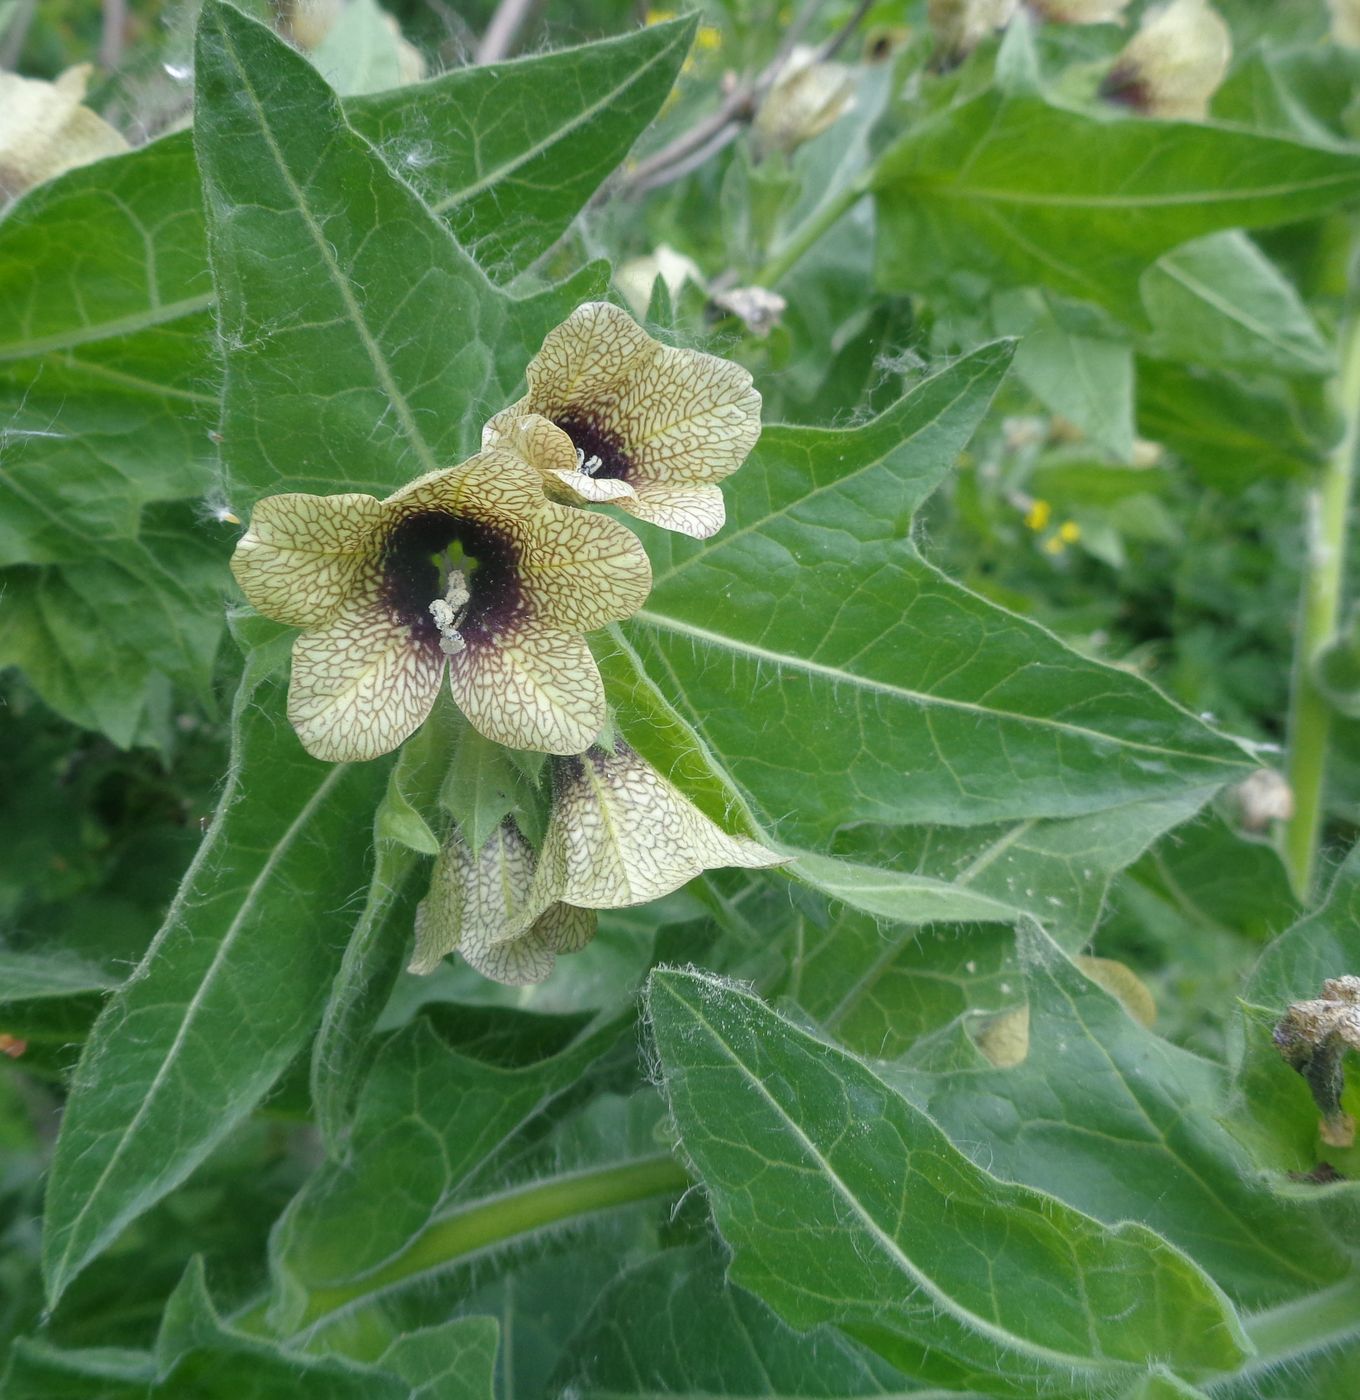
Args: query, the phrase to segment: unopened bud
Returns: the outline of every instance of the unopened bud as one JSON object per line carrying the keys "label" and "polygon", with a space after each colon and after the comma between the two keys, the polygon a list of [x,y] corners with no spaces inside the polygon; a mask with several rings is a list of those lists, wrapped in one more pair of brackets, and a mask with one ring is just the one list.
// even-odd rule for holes
{"label": "unopened bud", "polygon": [[1029,7],[1038,17],[1051,22],[1079,25],[1119,22],[1132,0],[1028,0]]}
{"label": "unopened bud", "polygon": [[1280,773],[1272,769],[1259,768],[1231,790],[1230,797],[1236,807],[1240,826],[1248,832],[1259,833],[1268,830],[1273,822],[1290,820],[1294,814],[1295,806],[1291,787]]}
{"label": "unopened bud", "polygon": [[646,318],[655,280],[661,278],[672,300],[678,297],[687,279],[702,288],[705,284],[703,275],[696,262],[663,243],[650,254],[630,260],[615,271],[615,284],[638,318]]}
{"label": "unopened bud", "polygon": [[1207,117],[1209,101],[1226,74],[1231,58],[1231,36],[1227,24],[1206,0],[1174,0],[1169,4],[1147,13],[1138,31],[1121,52],[1100,89],[1104,98],[1129,105],[1147,116],[1201,121]]}
{"label": "unopened bud", "polygon": [[1328,0],[1331,17],[1331,36],[1336,43],[1345,47],[1360,48],[1360,0]]}
{"label": "unopened bud", "polygon": [[753,126],[753,135],[757,156],[776,151],[788,154],[830,127],[853,103],[854,81],[852,70],[840,63],[813,61],[812,50],[795,50],[788,65],[761,104]]}
{"label": "unopened bud", "polygon": [[761,338],[765,338],[779,321],[787,307],[787,300],[777,293],[762,287],[754,286],[729,289],[713,293],[711,300],[713,306],[742,320],[749,333]]}
{"label": "unopened bud", "polygon": [[126,139],[93,111],[82,104],[92,66],[85,64],[67,70],[54,83],[10,74],[0,74],[0,204],[32,187],[67,170],[128,149]]}
{"label": "unopened bud", "polygon": [[928,22],[936,42],[938,62],[945,66],[959,62],[995,31],[1005,28],[1017,12],[1019,0],[929,0],[927,11]]}

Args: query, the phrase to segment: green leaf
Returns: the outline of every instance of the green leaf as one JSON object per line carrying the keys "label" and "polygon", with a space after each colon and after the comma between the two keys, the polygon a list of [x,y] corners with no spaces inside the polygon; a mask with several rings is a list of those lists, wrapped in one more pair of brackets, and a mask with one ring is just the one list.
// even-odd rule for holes
{"label": "green leaf", "polygon": [[600,283],[592,271],[545,295],[515,303],[494,287],[421,200],[344,121],[336,99],[309,65],[265,28],[216,0],[202,10],[198,33],[196,142],[209,216],[211,254],[225,354],[224,454],[232,498],[243,506],[273,492],[359,490],[384,496],[411,477],[455,463],[480,446],[480,425],[509,400],[543,334]]}
{"label": "green leaf", "polygon": [[734,1253],[730,1277],[759,1294],[794,1327],[831,1321],[863,1340],[908,1374],[944,1381],[984,1373],[998,1394],[1037,1394],[1060,1385],[1110,1386],[1158,1358],[1188,1376],[1232,1368],[1248,1348],[1232,1307],[1189,1259],[1142,1225],[1106,1226],[1035,1190],[1002,1182],[968,1161],[934,1124],[852,1057],[794,1028],[750,995],[699,974],[660,971],[649,980],[647,1000],[668,1097],[685,1148],[708,1187],[719,1229]]}
{"label": "green leaf", "polygon": [[[578,1083],[589,1066],[617,1043],[623,1026],[618,1020],[550,1057],[510,1070],[453,1051],[423,1018],[391,1038],[377,1055],[361,1092],[344,1158],[321,1167],[283,1214],[270,1243],[276,1294],[271,1316],[276,1326],[291,1329],[325,1311],[328,1296],[400,1257],[458,1196],[510,1135]],[[395,1197],[386,1184],[398,1179],[403,1185]]]}
{"label": "green leaf", "polygon": [[1257,1307],[1334,1282],[1349,1269],[1344,1253],[1317,1235],[1316,1222],[1302,1211],[1286,1209],[1253,1175],[1241,1149],[1218,1121],[1228,1085],[1221,1067],[1170,1044],[1132,1018],[1111,994],[1090,980],[1032,925],[1021,933],[1020,961],[1028,994],[1029,1051],[1022,1063],[1003,1070],[903,1077],[900,1086],[958,1142],[976,1144],[990,1171],[1040,1188],[1109,1223],[1138,1218],[1185,1250],[1236,1300]]}
{"label": "green leaf", "polygon": [[1159,358],[1267,374],[1329,374],[1335,371],[1335,356],[1294,287],[1244,233],[1228,231],[1191,242],[1164,255],[1142,275],[1141,296],[1154,330],[1144,349]]}
{"label": "green leaf", "polygon": [[1072,422],[1097,446],[1121,462],[1129,460],[1133,444],[1133,352],[1128,342],[1095,333],[1100,328],[1084,324],[1094,319],[1069,306],[1065,307],[1035,289],[998,294],[993,303],[994,320],[998,333],[1023,337],[1015,355],[1015,372],[1046,408]]}
{"label": "green leaf", "polygon": [[[883,870],[908,871],[944,883],[957,894],[988,899],[1006,908],[1008,922],[1025,916],[1042,923],[1065,948],[1078,949],[1094,932],[1112,876],[1136,860],[1157,837],[1191,819],[1213,793],[1210,787],[1163,799],[1133,803],[1074,819],[1036,819],[970,828],[853,826],[837,836],[836,853]],[[980,915],[961,913],[945,917],[975,919]]]}
{"label": "green leaf", "polygon": [[428,83],[346,104],[346,117],[430,203],[483,268],[502,280],[521,272],[552,246],[660,110],[688,53],[698,17],[686,16],[616,38],[517,61],[458,69]]}
{"label": "green leaf", "polygon": [[3,1378],[6,1400],[97,1400],[143,1400],[156,1376],[155,1361],[148,1352],[109,1347],[63,1350],[37,1338],[19,1338],[12,1348]]}
{"label": "green leaf", "polygon": [[[51,575],[7,574],[0,614],[0,663],[22,665],[47,701],[77,724],[101,729],[121,745],[147,740],[146,691],[158,671],[201,691],[205,666],[220,639],[226,541],[217,523],[197,527],[213,567],[188,589],[178,562],[140,527],[147,505],[173,500],[224,504],[211,461],[219,376],[212,352],[212,302],[199,183],[190,133],[181,133],[96,165],[71,171],[26,196],[0,224],[0,448],[0,564],[49,564]],[[506,277],[517,273],[554,242],[659,108],[686,52],[694,21],[681,20],[620,38],[491,68],[461,68],[429,83],[347,103],[346,115]],[[89,596],[94,563],[113,583],[111,607],[136,587],[136,605],[174,623],[166,632],[119,617],[77,639],[52,614],[76,615],[74,594]],[[516,379],[546,326],[535,325],[522,346],[506,343],[506,380]],[[180,666],[147,653],[182,635],[192,643]],[[598,289],[597,277],[580,285],[578,298]],[[75,671],[97,673],[97,687]],[[469,443],[480,421],[465,426]]]}
{"label": "green leaf", "polygon": [[1276,380],[1245,381],[1166,361],[1139,359],[1137,367],[1137,420],[1139,434],[1173,449],[1204,483],[1229,492],[1241,491],[1264,476],[1299,477],[1314,472],[1325,450],[1291,390]]}
{"label": "green leaf", "polygon": [[263,671],[258,655],[241,683],[233,713],[233,752],[216,817],[147,956],[102,1014],[81,1056],[59,1137],[48,1191],[43,1256],[48,1295],[54,1303],[77,1273],[109,1245],[122,1228],[183,1179],[259,1102],[312,1034],[353,918],[346,903],[367,884],[371,847],[369,823],[353,817],[377,803],[388,764],[323,766],[304,754],[284,716],[284,683]]}
{"label": "green leaf", "polygon": [[223,1323],[208,1292],[201,1256],[195,1258],[168,1302],[156,1344],[156,1357],[163,1383],[154,1393],[189,1395],[207,1400],[408,1400],[412,1391],[402,1379],[369,1366],[358,1366],[337,1356],[313,1357],[240,1332]]}
{"label": "green leaf", "polygon": [[[1280,935],[1262,953],[1243,990],[1243,1039],[1235,1074],[1229,1124],[1281,1192],[1323,1198],[1324,1194],[1360,1196],[1354,1176],[1360,1167],[1360,1152],[1322,1144],[1318,1132],[1319,1111],[1303,1077],[1286,1064],[1273,1040],[1273,1027],[1291,1003],[1320,998],[1325,979],[1354,974],[1360,967],[1360,847],[1354,848],[1340,867],[1323,903]],[[1339,1166],[1348,1180],[1326,1185],[1335,1173],[1325,1169],[1320,1185],[1308,1179],[1323,1163],[1329,1169]],[[1292,1172],[1304,1184],[1295,1187],[1282,1178]]]}
{"label": "green leaf", "polygon": [[393,1372],[411,1385],[410,1400],[493,1400],[495,1368],[500,1329],[494,1317],[463,1317],[434,1326],[406,1332],[394,1340],[378,1361],[383,1369]]}
{"label": "green leaf", "polygon": [[1360,154],[1193,122],[1162,122],[1105,113],[1092,115],[1049,105],[1038,99],[987,92],[917,123],[884,152],[873,175],[879,210],[877,269],[881,285],[890,290],[923,290],[923,275],[938,281],[954,271],[989,277],[997,287],[1035,285],[1107,307],[1135,326],[1144,323],[1139,281],[1147,266],[1175,246],[1223,229],[1261,227],[1301,221],[1360,197]]}
{"label": "green leaf", "polygon": [[0,1003],[65,997],[85,992],[110,990],[117,985],[116,979],[104,969],[61,950],[51,953],[0,949]]}
{"label": "green leaf", "polygon": [[914,925],[951,921],[1007,921],[1015,916],[1014,907],[962,885],[925,876],[854,863],[802,852],[785,868],[788,873],[831,898],[867,914],[896,923]]}
{"label": "green leaf", "polygon": [[597,1301],[569,1345],[551,1385],[552,1393],[578,1395],[585,1399],[653,1395],[733,1397],[806,1397],[811,1400],[898,1395],[912,1389],[903,1377],[848,1338],[825,1326],[804,1334],[791,1332],[758,1297],[726,1282],[724,1262],[711,1246],[667,1250],[623,1274]]}
{"label": "green leaf", "polygon": [[1317,654],[1313,662],[1313,676],[1316,686],[1331,705],[1341,714],[1351,718],[1360,718],[1360,607],[1353,606],[1342,631]]}
{"label": "green leaf", "polygon": [[823,848],[844,822],[977,824],[1019,817],[1072,816],[1230,780],[1246,772],[1243,753],[1133,675],[1080,658],[1046,631],[969,593],[919,557],[911,543],[912,511],[937,484],[971,433],[1004,370],[1010,349],[994,344],[933,375],[873,422],[852,430],[768,428],[748,464],[726,486],[729,526],[710,542],[647,535],[655,573],[652,596],[621,631],[680,714],[794,846]]}

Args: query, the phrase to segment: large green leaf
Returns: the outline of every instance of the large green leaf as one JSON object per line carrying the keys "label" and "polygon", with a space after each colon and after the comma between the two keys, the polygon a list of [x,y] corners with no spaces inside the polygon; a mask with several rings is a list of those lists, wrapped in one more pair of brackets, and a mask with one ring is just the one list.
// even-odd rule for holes
{"label": "large green leaf", "polygon": [[956,271],[989,277],[998,286],[1036,285],[1107,306],[1136,326],[1145,322],[1138,281],[1147,266],[1174,246],[1223,229],[1260,227],[1300,221],[1360,198],[1360,153],[1192,122],[1156,122],[1113,113],[1089,114],[1050,105],[1035,97],[988,92],[917,123],[882,154],[873,176],[880,218],[877,260],[879,280],[887,289],[918,291]]}
{"label": "large green leaf", "polygon": [[657,684],[784,836],[797,846],[826,847],[835,828],[846,822],[975,824],[1017,818],[1077,815],[1227,781],[1247,771],[1243,753],[1132,674],[1083,659],[1046,631],[969,593],[922,559],[911,542],[912,512],[939,482],[977,423],[1006,365],[1008,346],[984,347],[931,377],[873,422],[856,429],[769,428],[746,466],[726,485],[729,524],[713,541],[697,542],[649,532],[655,586],[646,606],[621,629]]}
{"label": "large green leaf", "polygon": [[1163,1360],[1190,1378],[1236,1365],[1248,1348],[1232,1306],[1186,1256],[1141,1224],[1105,1226],[1040,1192],[1002,1182],[967,1160],[935,1124],[854,1058],[796,1029],[747,993],[700,974],[660,971],[650,979],[647,999],[668,1098],[685,1148],[710,1192],[717,1225],[734,1252],[731,1278],[758,1293],[795,1327],[835,1321],[909,1374],[952,1384],[985,1374],[997,1394],[1036,1394],[1074,1381],[1095,1388],[1130,1382],[1148,1361]]}
{"label": "large green leaf", "polygon": [[[509,1136],[582,1080],[589,1066],[617,1043],[623,1026],[617,1021],[557,1052],[524,1066],[507,1069],[452,1050],[423,1019],[389,1039],[377,1056],[359,1099],[351,1138],[341,1159],[321,1167],[283,1215],[270,1243],[277,1299],[270,1318],[276,1325],[291,1330],[311,1314],[310,1295],[327,1295],[390,1264],[454,1204]],[[399,1196],[393,1196],[386,1186],[396,1179],[403,1183]]]}
{"label": "large green leaf", "polygon": [[1221,1067],[1169,1044],[1133,1019],[1108,992],[1087,979],[1051,942],[1033,928],[1022,931],[1021,981],[1028,989],[1029,1054],[1014,1068],[934,1076],[904,1075],[900,1086],[958,1142],[979,1144],[989,1171],[1042,1188],[1107,1222],[1138,1218],[1186,1249],[1238,1302],[1254,1307],[1329,1285],[1348,1271],[1342,1250],[1317,1235],[1315,1220],[1285,1207],[1253,1176],[1240,1148],[1217,1120],[1227,1087]]}
{"label": "large green leaf", "polygon": [[344,121],[336,98],[307,63],[262,26],[213,0],[203,9],[198,38],[196,142],[208,209],[211,254],[225,354],[224,457],[231,498],[243,506],[278,490],[389,492],[408,478],[456,462],[480,445],[480,425],[509,399],[546,330],[600,285],[598,272],[531,300],[514,302],[491,283],[417,194]]}
{"label": "large green leaf", "polygon": [[88,1261],[107,1247],[123,1227],[183,1179],[256,1106],[311,1035],[353,919],[347,902],[367,884],[371,847],[369,824],[353,817],[378,801],[388,764],[323,766],[304,754],[284,716],[284,684],[257,652],[242,682],[233,713],[233,754],[216,817],[162,927],[144,960],[100,1016],[76,1072],[49,1181],[43,1267],[53,1302]]}
{"label": "large green leaf", "polygon": [[622,1275],[596,1302],[567,1349],[554,1381],[554,1392],[585,1397],[669,1396],[760,1397],[769,1400],[797,1397],[815,1400],[896,1395],[913,1389],[902,1376],[849,1339],[825,1326],[804,1335],[792,1333],[758,1297],[728,1283],[716,1249],[704,1245],[662,1252]]}
{"label": "large green leaf", "polygon": [[[0,627],[0,663],[24,667],[48,702],[78,724],[102,729],[122,745],[151,737],[145,719],[147,684],[157,674],[201,690],[221,633],[220,595],[227,549],[221,526],[208,518],[184,532],[202,560],[187,581],[178,561],[142,518],[148,504],[178,499],[221,504],[209,432],[217,417],[219,377],[211,345],[211,301],[199,183],[190,134],[186,132],[61,177],[18,202],[0,224],[0,489],[0,564],[48,564],[43,574],[8,574]],[[486,69],[461,69],[421,85],[350,101],[345,114],[463,237],[493,257],[499,274],[516,274],[556,239],[658,109],[687,49],[693,21],[680,20],[625,37]],[[152,607],[172,624],[158,629],[113,616],[79,636],[53,616],[74,613],[74,595],[90,596],[94,567],[111,580],[98,590],[111,606]],[[500,346],[512,385],[543,329],[533,325],[523,343]],[[189,650],[165,655],[165,640],[183,637]],[[99,673],[98,687],[82,680],[86,668]]]}

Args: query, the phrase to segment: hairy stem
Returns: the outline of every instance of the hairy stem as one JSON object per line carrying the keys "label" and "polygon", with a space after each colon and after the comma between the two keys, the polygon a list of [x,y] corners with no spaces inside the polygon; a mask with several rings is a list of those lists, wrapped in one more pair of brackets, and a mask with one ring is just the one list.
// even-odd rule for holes
{"label": "hairy stem", "polygon": [[590,1214],[659,1196],[677,1195],[693,1184],[686,1170],[669,1155],[659,1155],[612,1166],[573,1173],[535,1182],[468,1205],[438,1219],[414,1238],[399,1256],[380,1269],[350,1284],[312,1292],[302,1332],[309,1335],[324,1327],[332,1315],[383,1292],[450,1267],[467,1258],[536,1231]]}
{"label": "hairy stem", "polygon": [[754,280],[757,286],[773,287],[806,253],[823,236],[869,191],[868,177],[861,177],[836,196],[823,203],[797,228],[757,274]]}
{"label": "hairy stem", "polygon": [[1305,901],[1312,891],[1323,812],[1326,763],[1333,711],[1314,683],[1313,668],[1318,653],[1336,634],[1342,601],[1346,535],[1357,448],[1360,443],[1360,314],[1348,320],[1342,338],[1340,371],[1333,389],[1345,425],[1341,438],[1329,456],[1308,500],[1308,544],[1290,704],[1287,776],[1294,796],[1294,815],[1284,829],[1283,854],[1296,895]]}
{"label": "hairy stem", "polygon": [[1262,1375],[1283,1365],[1333,1348],[1355,1337],[1360,1328],[1360,1278],[1351,1275],[1331,1287],[1245,1317],[1242,1324],[1258,1352],[1241,1370],[1222,1380],[1239,1386],[1247,1377]]}

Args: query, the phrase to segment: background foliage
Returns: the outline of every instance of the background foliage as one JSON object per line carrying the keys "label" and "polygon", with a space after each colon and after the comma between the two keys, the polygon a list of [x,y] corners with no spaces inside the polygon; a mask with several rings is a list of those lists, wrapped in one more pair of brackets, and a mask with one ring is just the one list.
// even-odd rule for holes
{"label": "background foliage", "polygon": [[[0,58],[34,78],[98,60],[89,98],[134,148],[36,187],[0,215],[0,662],[4,685],[0,986],[0,1330],[7,1396],[942,1396],[1352,1396],[1360,1379],[1357,1148],[1319,1137],[1319,1107],[1271,1043],[1283,1009],[1360,966],[1360,658],[1344,547],[1360,399],[1360,337],[1354,312],[1360,59],[1319,0],[1222,0],[1235,55],[1205,122],[1153,120],[1097,96],[1127,29],[1018,19],[953,65],[940,62],[921,3],[721,3],[679,18],[585,0],[522,16],[513,61],[476,64],[507,7],[352,1],[314,28],[265,4],[121,5],[0,3]],[[544,332],[585,299],[629,296],[657,335],[745,362],[765,398],[765,434],[726,492],[728,526],[704,543],[643,528],[656,586],[638,616],[594,641],[622,733],[715,818],[786,848],[784,871],[714,871],[655,905],[605,914],[598,940],[536,989],[502,989],[451,963],[424,980],[401,973],[438,829],[489,830],[516,802],[517,769],[444,708],[393,758],[326,766],[304,755],[282,713],[290,634],[242,609],[225,565],[253,502],[279,489],[386,491],[473,448],[486,415],[513,399]],[[855,98],[814,134],[780,84],[795,41],[818,46]],[[732,310],[751,285],[785,299],[772,324]],[[1285,774],[1296,812],[1261,807],[1263,765]]]}

